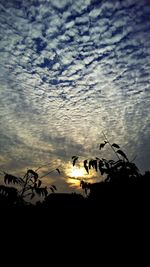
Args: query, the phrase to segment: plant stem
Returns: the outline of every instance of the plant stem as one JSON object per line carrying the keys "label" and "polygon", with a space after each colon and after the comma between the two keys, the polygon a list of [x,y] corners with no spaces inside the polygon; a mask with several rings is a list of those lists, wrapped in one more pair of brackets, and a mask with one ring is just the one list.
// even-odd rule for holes
{"label": "plant stem", "polygon": [[57,169],[54,169],[52,170],[40,177],[40,179],[51,173],[55,171]]}
{"label": "plant stem", "polygon": [[108,143],[115,154],[120,161],[120,158],[115,150],[111,144],[106,136],[102,130],[102,132],[104,137]]}
{"label": "plant stem", "polygon": [[24,179],[26,175],[26,178],[24,186],[22,190],[21,197],[23,197],[24,192],[25,194],[27,183],[28,185],[28,176],[29,175],[25,174]]}

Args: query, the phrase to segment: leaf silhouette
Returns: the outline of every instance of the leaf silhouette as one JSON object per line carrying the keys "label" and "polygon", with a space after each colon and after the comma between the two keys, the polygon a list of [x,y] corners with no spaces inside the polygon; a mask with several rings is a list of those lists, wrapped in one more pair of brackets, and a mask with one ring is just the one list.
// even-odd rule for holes
{"label": "leaf silhouette", "polygon": [[99,169],[102,176],[105,172],[105,169],[103,167],[99,166]]}
{"label": "leaf silhouette", "polygon": [[57,189],[55,185],[51,185],[51,187],[53,187],[56,191]]}
{"label": "leaf silhouette", "polygon": [[31,169],[30,168],[27,172],[27,175],[31,174],[34,178],[36,181],[38,178],[38,174]]}
{"label": "leaf silhouette", "polygon": [[45,196],[45,198],[48,194],[47,187],[37,188],[38,187],[34,188],[34,189],[37,194],[37,195],[41,196]]}
{"label": "leaf silhouette", "polygon": [[55,192],[53,187],[50,187],[50,188],[53,194]]}
{"label": "leaf silhouette", "polygon": [[20,185],[25,183],[23,179],[21,177],[17,178],[19,179],[19,183]]}
{"label": "leaf silhouette", "polygon": [[114,168],[117,168],[124,167],[124,161],[122,160],[118,160],[118,161],[114,163]]}
{"label": "leaf silhouette", "polygon": [[72,159],[76,158],[76,156],[72,156]]}
{"label": "leaf silhouette", "polygon": [[41,180],[38,180],[38,187],[40,187],[42,183]]}
{"label": "leaf silhouette", "polygon": [[119,154],[128,161],[128,159],[125,153],[121,150],[117,150],[118,155]]}
{"label": "leaf silhouette", "polygon": [[101,143],[99,147],[100,150],[104,147],[106,143]]}
{"label": "leaf silhouette", "polygon": [[90,170],[92,166],[97,172],[97,160],[90,160],[89,163],[89,168]]}
{"label": "leaf silhouette", "polygon": [[60,171],[57,167],[56,169],[59,174],[60,174]]}
{"label": "leaf silhouette", "polygon": [[114,165],[115,161],[113,160],[109,160],[108,162],[109,164]]}
{"label": "leaf silhouette", "polygon": [[4,179],[5,184],[7,184],[8,182],[8,184],[12,183],[15,184],[19,184],[21,180],[19,179],[21,178],[18,178],[10,174],[5,174]]}
{"label": "leaf silhouette", "polygon": [[36,187],[37,189],[38,185],[35,181],[34,186],[35,189]]}
{"label": "leaf silhouette", "polygon": [[75,166],[75,164],[78,159],[78,157],[75,157],[73,160],[73,166]]}
{"label": "leaf silhouette", "polygon": [[95,160],[93,161],[96,172],[97,172],[97,160]]}
{"label": "leaf silhouette", "polygon": [[84,167],[88,174],[89,174],[88,165],[87,164],[87,160],[84,160]]}
{"label": "leaf silhouette", "polygon": [[99,171],[104,165],[104,164],[102,160],[100,160],[99,163]]}
{"label": "leaf silhouette", "polygon": [[9,187],[2,185],[0,185],[0,194],[7,196],[11,194],[12,195],[16,196],[17,198],[18,193],[17,189],[13,187]]}
{"label": "leaf silhouette", "polygon": [[105,162],[105,165],[108,170],[109,168],[109,164],[106,160]]}
{"label": "leaf silhouette", "polygon": [[115,143],[113,143],[112,146],[119,149],[121,147]]}

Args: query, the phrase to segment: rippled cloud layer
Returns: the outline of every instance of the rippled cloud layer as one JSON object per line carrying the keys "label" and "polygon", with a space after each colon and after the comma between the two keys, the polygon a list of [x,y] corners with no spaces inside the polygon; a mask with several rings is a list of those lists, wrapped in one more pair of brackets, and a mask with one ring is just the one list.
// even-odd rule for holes
{"label": "rippled cloud layer", "polygon": [[150,115],[149,111],[150,107],[150,2],[146,0],[105,1],[91,0],[29,0],[1,0],[0,5],[0,96],[0,151],[1,167],[15,170],[39,165],[50,160],[66,162],[75,154],[86,155],[98,155],[98,143],[103,141],[102,130],[106,133],[110,141],[119,143],[128,154],[130,159],[137,155],[136,161],[141,170],[150,169]]}

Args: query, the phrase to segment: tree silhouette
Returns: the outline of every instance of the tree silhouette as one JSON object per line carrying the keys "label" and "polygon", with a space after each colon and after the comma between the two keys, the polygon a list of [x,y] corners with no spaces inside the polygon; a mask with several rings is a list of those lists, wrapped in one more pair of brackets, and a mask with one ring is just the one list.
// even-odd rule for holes
{"label": "tree silhouette", "polygon": [[[69,212],[71,208],[77,207],[82,209],[89,208],[90,204],[98,204],[98,208],[106,205],[103,203],[108,203],[109,206],[114,205],[118,205],[118,203],[122,201],[133,200],[130,202],[141,205],[141,201],[145,200],[144,204],[148,203],[149,198],[150,178],[150,171],[147,171],[142,175],[134,162],[129,160],[128,156],[126,154],[116,142],[111,144],[104,133],[104,141],[99,146],[99,150],[102,151],[105,147],[110,146],[116,158],[117,159],[109,159],[97,157],[93,158],[86,158],[82,160],[83,167],[89,175],[92,169],[104,179],[101,182],[89,183],[85,180],[77,179],[80,180],[80,187],[85,191],[85,196],[76,193],[72,194],[66,193],[56,193],[56,189],[55,185],[45,186],[43,185],[42,178],[55,171],[60,175],[61,173],[59,168],[56,168],[39,177],[38,170],[47,165],[41,166],[35,170],[29,169],[27,171],[23,177],[17,177],[11,174],[4,172],[4,185],[0,185],[0,207],[34,207],[31,203],[32,199],[34,198],[38,200],[42,198],[42,202],[37,201],[35,207],[39,208],[43,207],[55,209],[55,205],[59,210],[67,208]],[[72,163],[74,167],[81,158],[75,154],[72,158]],[[140,203],[138,200],[140,195]]]}
{"label": "tree silhouette", "polygon": [[[104,142],[99,145],[99,149],[101,150],[107,145],[109,145],[117,158],[117,160],[113,160],[102,158],[97,157],[83,160],[83,166],[88,174],[89,174],[90,170],[93,169],[103,177],[104,177],[104,181],[102,182],[94,183],[92,184],[82,180],[80,184],[82,188],[85,192],[88,197],[98,196],[99,193],[106,188],[110,187],[115,189],[119,187],[121,188],[130,187],[133,185],[138,185],[141,181],[142,176],[139,170],[135,164],[135,163],[129,161],[128,157],[127,156],[121,149],[119,145],[115,143],[111,144],[106,136],[106,135],[103,134],[105,138]],[[79,158],[78,156],[74,156],[73,161],[73,167],[76,163],[76,162]],[[145,179],[146,181],[146,177],[150,177],[149,173],[145,173]],[[76,159],[75,163],[74,159]],[[89,191],[89,196],[88,194]]]}
{"label": "tree silhouette", "polygon": [[[42,178],[48,174],[44,175],[41,177],[39,177],[38,173],[31,169],[29,169],[21,179],[21,177],[17,177],[13,175],[6,173],[4,173],[4,184],[6,185],[1,185],[0,188],[0,197],[1,205],[7,206],[18,205],[22,206],[25,205],[29,205],[30,202],[27,202],[27,198],[31,200],[36,196],[46,198],[50,192],[50,191],[53,193],[57,190],[55,185],[46,186],[42,186],[42,182],[41,178]],[[57,167],[57,171],[60,175],[60,172],[58,168]],[[13,186],[9,187],[10,183],[12,185],[13,183]],[[48,172],[50,173],[54,171],[56,171],[55,170]]]}

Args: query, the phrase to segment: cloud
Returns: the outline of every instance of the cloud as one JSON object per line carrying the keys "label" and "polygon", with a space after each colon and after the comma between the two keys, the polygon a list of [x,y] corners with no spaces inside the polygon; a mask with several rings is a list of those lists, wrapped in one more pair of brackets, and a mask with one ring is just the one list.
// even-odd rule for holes
{"label": "cloud", "polygon": [[117,142],[127,150],[131,159],[138,152],[137,162],[142,169],[149,168],[150,162],[144,158],[149,158],[149,123],[150,119],[149,110],[150,101],[149,94],[149,75],[150,69],[149,60],[150,52],[149,45],[150,23],[149,18],[150,10],[148,1],[114,1],[94,2],[89,0],[85,1],[44,1],[33,1],[1,1],[0,22],[1,26],[0,61],[0,78],[1,82],[0,91],[1,136],[1,157],[6,158],[9,153],[8,167],[17,168],[16,157],[25,168],[29,163],[33,166],[41,160],[47,161],[50,157],[67,161],[74,154],[79,153],[85,156],[98,153],[98,148],[97,144],[103,140],[102,131],[106,133],[112,142]]}

